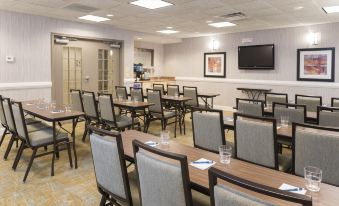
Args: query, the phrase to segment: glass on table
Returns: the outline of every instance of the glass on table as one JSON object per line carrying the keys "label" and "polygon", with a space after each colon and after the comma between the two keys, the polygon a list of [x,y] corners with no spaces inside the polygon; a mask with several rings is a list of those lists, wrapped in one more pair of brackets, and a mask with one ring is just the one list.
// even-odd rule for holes
{"label": "glass on table", "polygon": [[118,95],[118,101],[121,102],[123,101],[123,95]]}
{"label": "glass on table", "polygon": [[289,123],[289,116],[281,116],[280,123],[281,123],[281,127],[288,127]]}
{"label": "glass on table", "polygon": [[178,92],[174,92],[174,98],[178,98],[179,96]]}
{"label": "glass on table", "polygon": [[65,112],[71,112],[72,110],[72,105],[71,104],[67,104],[63,107],[65,107]]}
{"label": "glass on table", "polygon": [[57,110],[56,109],[56,101],[54,100],[53,99],[50,103],[50,109],[53,111]]}
{"label": "glass on table", "polygon": [[169,143],[170,136],[169,135],[169,131],[165,130],[163,130],[162,132],[161,130],[160,136],[160,140],[162,145],[168,145]]}
{"label": "glass on table", "polygon": [[232,147],[228,145],[222,145],[218,147],[220,148],[219,149],[220,161],[223,164],[230,164],[232,152]]}
{"label": "glass on table", "polygon": [[314,192],[316,192],[320,191],[320,186],[322,179],[322,170],[319,168],[311,166],[308,166],[304,168],[304,177],[306,182],[305,187],[306,185],[307,190]]}

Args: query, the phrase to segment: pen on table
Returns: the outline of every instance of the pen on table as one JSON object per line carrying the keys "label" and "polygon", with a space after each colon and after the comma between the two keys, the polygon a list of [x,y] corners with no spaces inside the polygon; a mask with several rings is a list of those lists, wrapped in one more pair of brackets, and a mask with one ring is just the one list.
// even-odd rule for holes
{"label": "pen on table", "polygon": [[213,161],[194,161],[193,164],[209,164],[213,163]]}
{"label": "pen on table", "polygon": [[291,189],[287,189],[283,191],[290,191],[288,192],[296,191],[300,191],[304,188],[295,188]]}

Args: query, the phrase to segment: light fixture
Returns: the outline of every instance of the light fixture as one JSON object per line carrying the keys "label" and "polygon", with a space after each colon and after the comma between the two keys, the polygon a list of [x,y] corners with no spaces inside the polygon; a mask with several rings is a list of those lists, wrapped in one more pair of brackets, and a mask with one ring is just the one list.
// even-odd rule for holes
{"label": "light fixture", "polygon": [[113,50],[110,50],[110,56],[113,56]]}
{"label": "light fixture", "polygon": [[208,25],[219,28],[226,27],[235,26],[236,24],[228,22],[215,22],[217,23],[212,23],[208,24]]}
{"label": "light fixture", "polygon": [[106,16],[109,17],[113,17],[115,15],[111,14],[107,14]]}
{"label": "light fixture", "polygon": [[173,27],[169,26],[165,28],[169,29],[173,29]]}
{"label": "light fixture", "polygon": [[174,4],[165,1],[159,0],[136,0],[138,1],[134,1],[129,4],[131,4],[142,7],[149,9],[156,9],[169,6],[173,5]]}
{"label": "light fixture", "polygon": [[332,13],[336,13],[339,12],[339,6],[330,6],[326,7],[322,7],[324,11],[328,14]]}
{"label": "light fixture", "polygon": [[318,45],[319,44],[321,39],[321,35],[320,32],[311,32],[309,35],[309,39],[308,37],[310,44],[314,45]]}
{"label": "light fixture", "polygon": [[292,8],[296,11],[300,10],[304,8],[303,6],[299,6]]}
{"label": "light fixture", "polygon": [[141,37],[137,37],[137,40],[142,40],[144,38]]}
{"label": "light fixture", "polygon": [[157,31],[157,32],[165,34],[172,34],[177,33],[180,31],[170,30],[159,30],[161,31]]}
{"label": "light fixture", "polygon": [[101,22],[105,21],[110,20],[110,19],[103,17],[91,15],[86,15],[84,16],[78,17],[78,19],[84,20],[97,22]]}
{"label": "light fixture", "polygon": [[206,23],[212,23],[214,21],[208,20],[207,19]]}
{"label": "light fixture", "polygon": [[219,41],[218,40],[214,40],[214,38],[210,43],[209,48],[210,46],[210,50],[211,49],[214,51],[219,49],[220,45]]}

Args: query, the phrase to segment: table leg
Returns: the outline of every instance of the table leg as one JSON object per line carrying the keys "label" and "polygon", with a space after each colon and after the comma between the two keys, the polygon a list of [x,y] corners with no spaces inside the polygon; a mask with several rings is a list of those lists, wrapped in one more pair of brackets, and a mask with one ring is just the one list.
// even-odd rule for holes
{"label": "table leg", "polygon": [[75,167],[76,170],[78,168],[77,159],[76,147],[75,140],[75,130],[78,120],[78,118],[74,119],[72,119],[72,131],[71,135],[72,137],[72,143],[74,155]]}
{"label": "table leg", "polygon": [[180,103],[176,103],[175,105],[176,111],[178,115],[179,123],[180,134],[182,134],[182,115],[181,111],[180,107],[181,109],[181,104]]}
{"label": "table leg", "polygon": [[134,109],[131,111],[132,124],[132,128],[131,126],[132,130],[134,130],[135,119],[136,113]]}
{"label": "table leg", "polygon": [[214,97],[211,97],[211,107],[213,110],[214,102]]}
{"label": "table leg", "polygon": [[51,172],[51,176],[54,176],[54,163],[56,155],[57,148],[56,145],[56,125],[54,121],[53,122],[53,152],[52,161]]}

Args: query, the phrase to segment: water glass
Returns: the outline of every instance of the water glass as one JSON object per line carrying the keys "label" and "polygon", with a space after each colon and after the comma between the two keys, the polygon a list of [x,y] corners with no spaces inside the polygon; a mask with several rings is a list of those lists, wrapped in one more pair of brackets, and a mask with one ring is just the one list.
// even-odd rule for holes
{"label": "water glass", "polygon": [[281,126],[284,127],[288,127],[289,123],[289,116],[281,116]]}
{"label": "water glass", "polygon": [[232,147],[228,145],[223,145],[219,146],[219,148],[220,162],[223,164],[229,164],[231,160],[232,151]]}
{"label": "water glass", "polygon": [[308,166],[304,168],[304,177],[306,181],[306,186],[307,190],[314,192],[316,192],[320,191],[320,186],[322,179],[322,170],[316,167],[310,166]]}
{"label": "water glass", "polygon": [[163,130],[162,132],[161,130],[160,136],[161,144],[164,145],[168,145],[169,143],[170,136],[169,135],[169,131]]}
{"label": "water glass", "polygon": [[54,111],[56,110],[56,101],[54,100],[52,100],[50,104],[50,108],[53,112]]}
{"label": "water glass", "polygon": [[71,112],[72,108],[72,106],[70,105],[65,105],[65,112]]}

